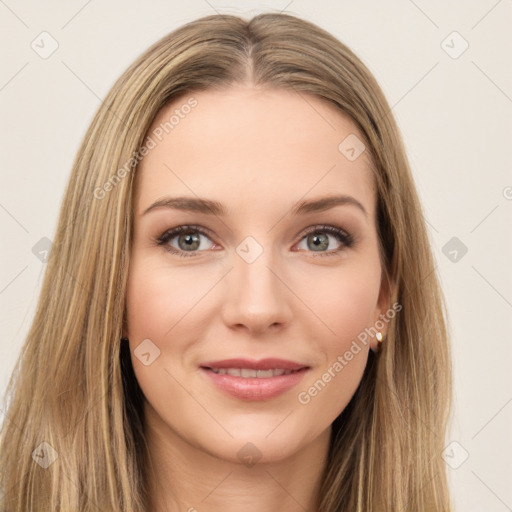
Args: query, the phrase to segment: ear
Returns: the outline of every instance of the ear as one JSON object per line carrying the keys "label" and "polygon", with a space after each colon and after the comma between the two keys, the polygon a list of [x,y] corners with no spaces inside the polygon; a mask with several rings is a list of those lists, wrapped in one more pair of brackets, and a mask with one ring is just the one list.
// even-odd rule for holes
{"label": "ear", "polygon": [[[373,319],[373,325],[381,332],[384,339],[386,338],[389,320],[388,319],[386,313],[391,307],[392,286],[388,275],[386,271],[382,271],[382,275],[380,289],[376,308]],[[373,337],[369,346],[375,351],[379,349],[379,344],[377,338]]]}

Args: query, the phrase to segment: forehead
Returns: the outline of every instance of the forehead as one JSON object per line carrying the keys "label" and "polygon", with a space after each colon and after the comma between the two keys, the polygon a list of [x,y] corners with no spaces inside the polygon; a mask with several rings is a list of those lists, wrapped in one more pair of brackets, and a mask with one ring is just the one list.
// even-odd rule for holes
{"label": "forehead", "polygon": [[136,209],[139,214],[152,202],[164,195],[196,195],[228,203],[229,209],[248,209],[252,205],[270,210],[275,206],[290,206],[302,199],[330,194],[350,194],[363,203],[370,214],[374,213],[374,187],[368,150],[356,155],[363,149],[360,131],[352,119],[331,105],[311,95],[283,89],[262,89],[240,85],[221,90],[210,90],[191,93],[174,100],[161,109],[147,134],[152,141],[150,150],[139,164],[136,183],[137,191]]}

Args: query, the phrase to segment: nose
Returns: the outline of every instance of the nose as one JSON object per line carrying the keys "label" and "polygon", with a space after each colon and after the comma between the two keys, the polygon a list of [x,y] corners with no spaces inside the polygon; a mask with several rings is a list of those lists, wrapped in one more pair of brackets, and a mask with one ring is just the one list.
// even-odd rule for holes
{"label": "nose", "polygon": [[228,327],[238,329],[245,329],[253,334],[261,334],[271,328],[276,329],[281,328],[289,324],[293,315],[290,303],[292,295],[285,283],[278,270],[264,251],[256,261],[249,264],[236,254],[233,269],[226,277],[226,296],[222,308],[222,319]]}

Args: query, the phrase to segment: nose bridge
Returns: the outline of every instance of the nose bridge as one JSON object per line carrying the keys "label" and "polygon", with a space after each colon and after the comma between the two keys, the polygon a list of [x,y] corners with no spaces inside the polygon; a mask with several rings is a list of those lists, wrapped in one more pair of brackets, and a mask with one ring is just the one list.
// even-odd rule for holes
{"label": "nose bridge", "polygon": [[261,245],[249,237],[237,247],[233,262],[234,267],[228,276],[227,296],[224,305],[224,318],[227,324],[242,324],[252,330],[260,330],[277,323],[282,325],[290,320],[291,312],[289,301],[289,296],[286,292],[286,288],[279,278],[279,272],[276,266],[274,256],[271,247]]}

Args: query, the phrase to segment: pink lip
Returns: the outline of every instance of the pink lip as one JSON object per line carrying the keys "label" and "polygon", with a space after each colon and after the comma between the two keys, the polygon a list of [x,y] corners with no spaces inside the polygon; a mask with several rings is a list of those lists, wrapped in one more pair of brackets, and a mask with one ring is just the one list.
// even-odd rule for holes
{"label": "pink lip", "polygon": [[[241,359],[232,359],[230,360],[218,361],[205,364],[201,366],[201,371],[205,373],[219,389],[238,399],[256,401],[268,400],[282,394],[297,385],[304,376],[309,371],[309,367],[295,362],[278,359],[266,359],[258,361],[252,361]],[[265,378],[246,378],[234,376],[226,374],[218,374],[212,371],[211,368],[244,368],[258,370],[274,369],[279,368],[295,371],[291,374]]]}
{"label": "pink lip", "polygon": [[288,370],[298,370],[309,367],[307,365],[292,361],[275,358],[268,358],[257,361],[240,358],[236,358],[230,359],[202,363],[200,367],[212,368],[216,369],[223,368],[242,368],[258,370],[278,369],[277,368]]}

